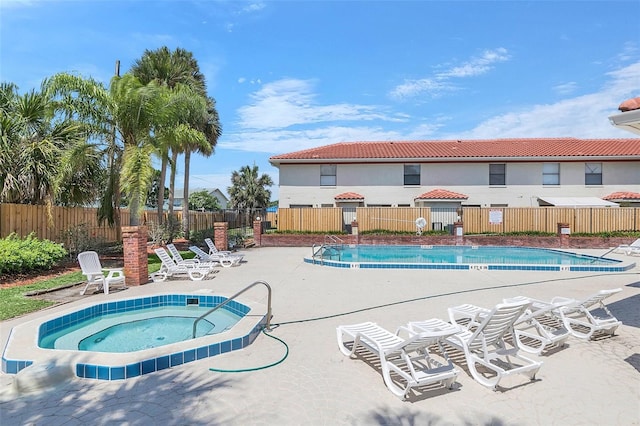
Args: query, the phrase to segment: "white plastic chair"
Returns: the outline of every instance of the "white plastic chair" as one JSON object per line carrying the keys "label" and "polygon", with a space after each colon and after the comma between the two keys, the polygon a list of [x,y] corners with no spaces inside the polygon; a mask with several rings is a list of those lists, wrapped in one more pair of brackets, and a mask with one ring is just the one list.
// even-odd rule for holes
{"label": "white plastic chair", "polygon": [[[346,356],[353,356],[359,348],[363,348],[379,358],[384,382],[388,389],[396,396],[405,399],[412,388],[440,382],[445,387],[451,388],[459,373],[447,356],[441,343],[443,339],[459,330],[450,324],[438,329],[434,328],[418,333],[413,333],[404,327],[400,327],[394,334],[372,322],[367,322],[358,324],[338,326],[336,330],[339,349]],[[429,345],[438,344],[442,355],[446,363],[441,362],[434,358],[429,351]],[[402,330],[410,337],[405,339],[399,335]],[[350,349],[347,344],[351,345]]]}
{"label": "white plastic chair", "polygon": [[573,336],[584,339],[590,339],[597,332],[602,332],[613,336],[616,330],[622,323],[608,310],[603,301],[607,298],[621,291],[621,288],[607,290],[602,290],[582,300],[560,297],[555,297],[550,302],[563,304],[557,311],[565,326]]}
{"label": "white plastic chair", "polygon": [[[99,290],[103,290],[105,294],[109,294],[109,288],[115,285],[120,285],[124,288],[126,288],[125,277],[122,268],[102,268],[97,252],[93,251],[87,251],[79,253],[78,259],[82,272],[87,278],[87,283],[80,294],[84,295],[90,286],[94,286]],[[106,277],[103,272],[108,272]]]}
{"label": "white plastic chair", "polygon": [[206,262],[217,263],[224,267],[229,267],[238,265],[242,259],[242,257],[234,256],[230,256],[222,254],[218,255],[205,253],[205,251],[196,246],[190,246],[189,250],[196,254],[196,257],[202,261]]}
{"label": "white plastic chair", "polygon": [[630,244],[622,244],[615,248],[613,251],[617,253],[622,253],[628,255],[640,255],[640,238],[639,238]]}
{"label": "white plastic chair", "polygon": [[[508,349],[505,339],[505,335],[512,332],[514,323],[523,315],[529,306],[529,302],[519,301],[520,302],[498,304],[475,322],[471,328],[465,328],[460,332],[447,338],[446,343],[463,352],[471,375],[478,383],[495,390],[501,380],[505,377],[516,374],[524,374],[533,381],[542,363],[519,355],[517,346]],[[408,326],[410,330],[417,332],[424,330],[424,325],[420,322],[411,322]],[[478,365],[488,370],[488,374],[478,369]]]}
{"label": "white plastic chair", "polygon": [[178,265],[183,265],[189,267],[208,268],[212,268],[217,266],[217,262],[213,261],[206,261],[199,259],[184,259],[178,249],[171,243],[166,245],[167,248],[172,257],[174,262]]}
{"label": "white plastic chair", "polygon": [[225,254],[229,255],[233,253],[230,251],[224,251],[218,250],[213,241],[209,238],[205,238],[204,241],[209,249],[209,254]]}
{"label": "white plastic chair", "polygon": [[519,348],[526,352],[539,355],[545,350],[564,346],[570,335],[569,330],[557,316],[558,309],[565,304],[559,301],[553,303],[522,296],[518,296],[513,298],[503,299],[505,303],[520,301],[530,302],[530,306],[524,314],[514,323],[515,331],[515,338]]}
{"label": "white plastic chair", "polygon": [[202,280],[210,274],[213,268],[209,267],[201,267],[196,264],[189,266],[176,264],[167,251],[163,248],[158,248],[153,251],[155,251],[162,263],[160,270],[152,275],[153,281],[164,281],[169,278],[186,275],[192,280],[197,281]]}

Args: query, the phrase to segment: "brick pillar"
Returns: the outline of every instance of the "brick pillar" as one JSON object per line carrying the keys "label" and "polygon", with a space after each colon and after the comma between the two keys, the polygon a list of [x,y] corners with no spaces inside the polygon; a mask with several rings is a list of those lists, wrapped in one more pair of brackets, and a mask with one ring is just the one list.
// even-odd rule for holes
{"label": "brick pillar", "polygon": [[225,251],[228,250],[228,222],[214,222],[214,243],[217,249],[221,251]]}
{"label": "brick pillar", "polygon": [[260,217],[257,217],[253,222],[253,234],[254,242],[256,247],[260,247],[261,245],[262,226],[262,222]]}
{"label": "brick pillar", "polygon": [[457,246],[464,245],[464,239],[463,222],[459,221],[453,224],[453,233],[455,241],[455,245]]}
{"label": "brick pillar", "polygon": [[570,225],[567,223],[558,223],[557,226],[557,235],[559,236],[560,242],[560,248],[568,248],[569,246],[569,239],[571,231],[570,230]]}
{"label": "brick pillar", "polygon": [[354,219],[351,223],[351,233],[355,238],[355,244],[358,245],[359,243],[360,236],[359,235],[359,226],[357,220]]}
{"label": "brick pillar", "polygon": [[126,284],[130,286],[138,286],[149,282],[147,246],[147,228],[144,226],[126,226],[122,228],[123,243],[124,263],[124,271]]}

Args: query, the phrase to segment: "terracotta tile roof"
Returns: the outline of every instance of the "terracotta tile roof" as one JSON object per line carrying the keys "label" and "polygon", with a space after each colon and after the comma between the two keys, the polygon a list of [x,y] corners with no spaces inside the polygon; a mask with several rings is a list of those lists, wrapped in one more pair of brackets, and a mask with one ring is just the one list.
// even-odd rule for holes
{"label": "terracotta tile roof", "polygon": [[345,192],[334,197],[335,200],[364,200],[364,196],[361,195],[357,193],[351,192]]}
{"label": "terracotta tile roof", "polygon": [[623,102],[619,105],[618,109],[623,112],[639,109],[640,109],[640,97],[636,97],[636,98],[629,99]]}
{"label": "terracotta tile roof", "polygon": [[345,142],[278,155],[270,157],[270,161],[275,164],[290,162],[310,162],[377,160],[426,160],[463,159],[468,160],[492,158],[589,157],[633,157],[640,160],[640,138],[616,139],[538,138],[527,139],[507,139],[448,141],[397,141],[375,142]]}
{"label": "terracotta tile roof", "polygon": [[615,192],[613,193],[608,195],[604,197],[602,197],[602,199],[607,200],[640,200],[640,193],[632,192]]}
{"label": "terracotta tile roof", "polygon": [[456,199],[465,200],[469,198],[468,196],[463,194],[450,191],[443,189],[435,189],[430,191],[429,191],[420,195],[415,199]]}

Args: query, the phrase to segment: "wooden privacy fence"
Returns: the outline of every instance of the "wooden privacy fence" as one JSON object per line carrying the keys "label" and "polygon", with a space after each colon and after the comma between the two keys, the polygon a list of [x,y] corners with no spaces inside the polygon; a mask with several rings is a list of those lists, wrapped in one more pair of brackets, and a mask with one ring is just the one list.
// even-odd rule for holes
{"label": "wooden privacy fence", "polygon": [[[77,232],[80,226],[89,237],[110,242],[116,241],[117,233],[115,227],[110,227],[105,223],[98,225],[97,208],[67,207],[52,206],[51,211],[51,218],[47,213],[47,207],[43,205],[8,204],[2,203],[0,207],[0,239],[14,233],[23,238],[33,232],[39,238],[59,242],[66,242],[66,234],[72,231]],[[129,210],[121,210],[122,224],[129,224]]]}
{"label": "wooden privacy fence", "polygon": [[[611,208],[563,208],[557,207],[487,208],[463,207],[461,216],[465,233],[543,232],[556,233],[558,223],[568,223],[572,233],[595,233],[621,231],[640,231],[640,208],[629,207]],[[431,230],[433,215],[430,208],[395,207],[358,207],[355,212],[360,231],[385,230],[392,232],[412,232],[416,230],[415,220],[420,217],[425,218],[427,224],[425,231]],[[280,208],[272,222],[281,231],[316,232],[343,232],[348,224],[344,223],[341,208]],[[444,230],[456,220],[458,211],[451,209],[450,216],[450,223],[444,223]]]}
{"label": "wooden privacy fence", "polygon": [[[71,232],[85,232],[87,237],[97,241],[116,242],[117,234],[115,227],[110,227],[105,223],[98,225],[97,208],[69,207],[52,206],[51,211],[51,221],[48,215],[46,206],[40,205],[7,204],[2,203],[0,207],[0,239],[14,233],[23,238],[33,232],[38,238],[67,243]],[[229,228],[236,228],[244,226],[252,226],[253,217],[261,214],[262,210],[249,211],[225,210],[213,212],[202,212],[190,211],[190,230],[195,231],[213,229],[215,222],[229,222]],[[150,225],[157,222],[157,213],[153,211],[145,211],[140,223]],[[130,220],[129,209],[121,209],[121,222],[123,226],[127,226]],[[182,221],[182,211],[174,212],[177,221]],[[169,215],[164,213],[165,223]]]}
{"label": "wooden privacy fence", "polygon": [[[632,207],[608,208],[571,208],[549,207],[515,208],[486,208],[464,207],[461,216],[466,234],[525,232],[534,231],[556,233],[558,223],[568,223],[572,233],[595,233],[619,231],[640,231],[640,208]],[[116,229],[104,224],[98,225],[96,208],[66,207],[52,207],[52,221],[48,221],[47,206],[11,204],[0,204],[0,239],[14,232],[22,237],[34,232],[38,238],[44,238],[58,242],[66,242],[70,231],[78,232],[78,226],[91,238],[108,242],[116,242]],[[193,232],[212,229],[215,222],[228,222],[230,228],[251,227],[253,218],[259,216],[271,222],[271,226],[283,231],[339,233],[347,229],[342,208],[280,208],[277,213],[266,213],[261,210],[247,211],[190,212],[190,227]],[[395,207],[357,207],[355,215],[360,231],[385,230],[392,232],[412,232],[416,230],[415,220],[420,217],[425,218],[427,224],[425,231],[431,230],[432,220],[442,221],[441,216],[436,219],[430,208]],[[156,212],[146,211],[141,223],[156,222]],[[442,223],[445,227],[454,223],[458,211],[451,209],[448,223]],[[123,208],[121,215],[123,225],[129,224],[129,211]],[[179,222],[182,218],[181,211],[175,214]]]}

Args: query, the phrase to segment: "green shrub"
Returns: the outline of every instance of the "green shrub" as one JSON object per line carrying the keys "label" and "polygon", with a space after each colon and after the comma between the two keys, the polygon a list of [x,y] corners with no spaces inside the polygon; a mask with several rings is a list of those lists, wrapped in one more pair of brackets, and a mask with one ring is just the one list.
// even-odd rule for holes
{"label": "green shrub", "polygon": [[12,234],[0,241],[0,274],[23,273],[34,271],[50,269],[67,255],[67,251],[59,244],[46,240],[40,240],[36,238],[34,232],[23,239],[14,234]]}
{"label": "green shrub", "polygon": [[214,229],[212,228],[196,231],[191,231],[189,240],[194,244],[202,246],[205,238],[211,238],[213,241],[214,235]]}
{"label": "green shrub", "polygon": [[177,217],[169,216],[166,221],[160,224],[153,222],[148,222],[148,237],[155,247],[156,246],[166,245],[167,243],[171,243],[174,239],[182,236],[182,226]]}

